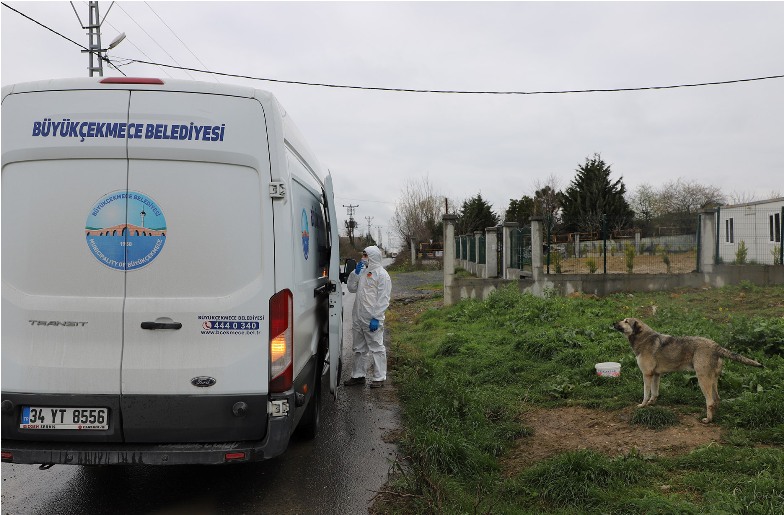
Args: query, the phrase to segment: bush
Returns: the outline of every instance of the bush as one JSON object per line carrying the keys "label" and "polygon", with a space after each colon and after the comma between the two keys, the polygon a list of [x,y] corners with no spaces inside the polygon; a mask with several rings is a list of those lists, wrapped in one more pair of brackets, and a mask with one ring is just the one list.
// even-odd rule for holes
{"label": "bush", "polygon": [[561,257],[560,252],[557,251],[549,253],[552,257],[552,262],[554,266],[555,271],[556,275],[562,273],[562,268]]}
{"label": "bush", "polygon": [[784,318],[768,318],[757,317],[749,319],[740,319],[733,323],[729,339],[729,345],[743,352],[750,353],[761,351],[767,356],[784,356]]}
{"label": "bush", "polygon": [[590,273],[593,274],[597,271],[598,267],[596,262],[593,258],[589,258],[586,260],[586,264]]}
{"label": "bush", "polygon": [[635,247],[631,244],[626,244],[624,250],[625,256],[625,260],[627,271],[629,274],[633,273],[634,266],[634,262],[636,254]]}
{"label": "bush", "polygon": [[747,260],[748,250],[746,246],[745,241],[741,240],[739,243],[736,254],[735,264],[746,264]]}

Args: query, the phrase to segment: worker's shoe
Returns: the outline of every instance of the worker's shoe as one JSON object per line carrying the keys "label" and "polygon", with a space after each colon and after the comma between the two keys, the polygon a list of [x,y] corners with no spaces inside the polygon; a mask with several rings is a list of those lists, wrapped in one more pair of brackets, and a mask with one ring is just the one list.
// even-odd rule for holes
{"label": "worker's shoe", "polygon": [[344,386],[348,386],[363,385],[366,383],[366,379],[363,377],[353,377],[343,382]]}
{"label": "worker's shoe", "polygon": [[384,386],[384,381],[382,380],[378,381],[371,381],[369,386],[371,387],[369,388],[380,388]]}

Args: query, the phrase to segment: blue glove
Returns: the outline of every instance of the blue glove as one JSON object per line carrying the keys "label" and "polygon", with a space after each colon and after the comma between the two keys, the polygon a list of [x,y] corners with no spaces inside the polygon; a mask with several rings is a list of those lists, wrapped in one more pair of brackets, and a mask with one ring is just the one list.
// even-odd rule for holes
{"label": "blue glove", "polygon": [[355,273],[358,275],[360,275],[362,270],[365,265],[363,261],[359,261],[356,266],[355,269]]}
{"label": "blue glove", "polygon": [[375,332],[379,327],[379,322],[377,319],[373,318],[373,320],[372,318],[369,325],[369,329],[371,332]]}

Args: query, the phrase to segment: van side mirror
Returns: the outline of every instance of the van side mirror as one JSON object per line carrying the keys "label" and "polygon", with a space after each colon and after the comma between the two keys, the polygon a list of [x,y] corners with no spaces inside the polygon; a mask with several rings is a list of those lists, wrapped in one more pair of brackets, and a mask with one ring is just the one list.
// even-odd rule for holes
{"label": "van side mirror", "polygon": [[348,277],[351,272],[353,272],[356,266],[357,262],[354,258],[347,258],[344,267],[343,272],[340,273],[339,276],[341,282],[346,283]]}

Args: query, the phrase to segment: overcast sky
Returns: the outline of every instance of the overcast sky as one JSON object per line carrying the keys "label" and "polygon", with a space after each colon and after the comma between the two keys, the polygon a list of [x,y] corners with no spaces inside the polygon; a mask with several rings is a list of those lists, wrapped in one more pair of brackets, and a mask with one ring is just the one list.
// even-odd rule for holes
{"label": "overcast sky", "polygon": [[[611,3],[572,2],[115,2],[100,2],[104,47],[121,31],[129,37],[108,55],[119,62],[127,58],[269,79],[388,88],[481,91],[549,91],[627,88],[747,79],[784,74],[784,2]],[[298,125],[324,166],[333,171],[340,219],[347,217],[342,204],[358,204],[356,218],[364,228],[368,216],[386,243],[396,202],[406,182],[428,177],[437,191],[458,202],[480,193],[500,214],[511,199],[533,194],[534,187],[554,174],[565,189],[584,160],[598,152],[632,193],[643,182],[656,188],[679,178],[720,187],[726,194],[761,200],[784,191],[784,78],[724,85],[635,92],[514,95],[428,94],[327,88],[223,77],[132,63],[121,68],[127,75],[184,78],[246,85],[273,91]],[[87,76],[87,57],[74,45],[3,6],[1,10],[2,84],[61,77]],[[69,2],[10,2],[5,3],[83,45],[88,40]],[[87,2],[73,2],[83,22],[87,23]],[[120,75],[108,67],[105,76]]]}

